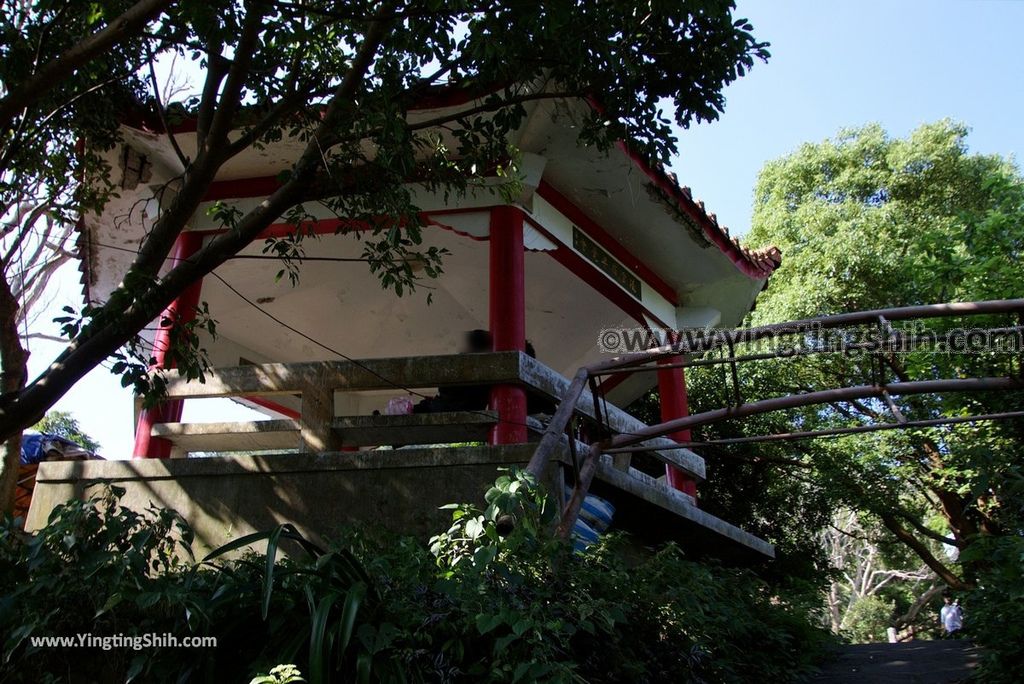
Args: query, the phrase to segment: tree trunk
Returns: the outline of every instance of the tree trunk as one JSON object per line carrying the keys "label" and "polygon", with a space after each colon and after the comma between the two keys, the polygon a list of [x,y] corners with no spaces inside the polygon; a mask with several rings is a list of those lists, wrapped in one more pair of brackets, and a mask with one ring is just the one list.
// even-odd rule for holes
{"label": "tree trunk", "polygon": [[842,624],[842,614],[840,604],[839,583],[834,581],[830,583],[828,598],[828,603],[830,626],[832,633],[839,634]]}
{"label": "tree trunk", "polygon": [[944,582],[951,588],[961,592],[973,588],[970,583],[957,576],[954,572],[931,553],[927,546],[905,528],[893,514],[882,514],[880,517],[884,525],[903,543],[908,547]]}
{"label": "tree trunk", "polygon": [[[28,354],[22,345],[18,330],[19,304],[13,296],[6,278],[0,278],[0,390],[5,395],[18,392],[24,388],[27,380],[27,364]],[[14,506],[19,467],[22,435],[20,430],[11,433],[2,443],[0,450],[2,457],[0,461],[0,513],[12,513]]]}
{"label": "tree trunk", "polygon": [[[162,278],[143,292],[116,292],[102,308],[103,317],[84,328],[42,375],[28,385],[22,371],[19,388],[4,392],[0,400],[0,440],[7,440],[42,418],[50,407],[87,373],[127,342],[164,310],[178,294],[198,279],[208,274],[250,243],[270,224],[309,193],[323,164],[323,150],[331,145],[350,112],[352,102],[390,25],[378,18],[369,26],[362,45],[345,77],[334,93],[317,129],[298,160],[288,181],[237,222],[230,231],[217,235],[196,254],[173,268]],[[228,158],[230,114],[225,114],[221,134],[214,136],[217,150],[203,150],[192,173],[187,175],[183,187],[142,246],[132,269],[133,275],[151,275],[157,272],[178,235],[194,211],[221,164]],[[219,111],[215,113],[215,125],[221,115]]]}
{"label": "tree trunk", "polygon": [[933,598],[944,590],[943,585],[933,584],[919,596],[905,613],[894,621],[893,625],[897,630],[901,630],[908,626],[912,626],[922,608],[928,604]]}

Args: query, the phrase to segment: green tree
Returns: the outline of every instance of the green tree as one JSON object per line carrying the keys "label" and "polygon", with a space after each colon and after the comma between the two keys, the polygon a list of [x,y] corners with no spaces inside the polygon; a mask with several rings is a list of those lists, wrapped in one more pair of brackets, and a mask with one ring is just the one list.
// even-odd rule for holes
{"label": "green tree", "polygon": [[[120,111],[143,95],[143,83],[138,71],[152,52],[175,41],[175,22],[154,23],[156,18],[175,3],[171,0],[114,0],[100,4],[86,0],[47,1],[7,0],[0,2],[0,242],[0,392],[5,400],[16,396],[28,384],[27,351],[23,343],[24,327],[34,305],[46,291],[49,276],[70,258],[71,235],[79,213],[100,209],[112,191],[100,153],[116,141]],[[5,456],[0,462],[0,510],[10,506],[20,448],[20,431],[5,431],[0,438]],[[21,426],[42,418],[42,411]]]}
{"label": "green tree", "polygon": [[[766,165],[757,184],[751,243],[777,245],[786,257],[748,321],[756,325],[848,311],[940,302],[1020,297],[1024,266],[1024,182],[1013,164],[1000,156],[968,153],[965,127],[947,120],[921,127],[904,139],[892,138],[876,125],[841,132],[836,139],[801,146],[794,154]],[[981,538],[1019,529],[1021,504],[1004,485],[1016,471],[1024,425],[1019,421],[870,434],[801,444],[783,443],[803,464],[796,469],[834,502],[868,513],[952,588],[971,587],[978,564],[957,562],[941,549],[952,548],[962,554]],[[838,386],[872,384],[878,381],[1003,375],[1019,373],[1016,355],[1001,353],[943,354],[929,349],[872,360],[866,355],[823,355],[813,358],[752,363],[743,373],[744,397],[753,399]],[[998,412],[1021,406],[1018,393],[1005,393],[915,397],[896,400],[840,403],[793,412],[789,424],[808,429],[941,416]],[[747,452],[756,456],[770,445],[761,445]]]}
{"label": "green tree", "polygon": [[857,642],[885,639],[888,627],[914,635],[932,631],[943,586],[928,568],[902,544],[894,543],[880,524],[854,511],[844,509],[836,512],[830,525],[821,535],[821,542],[828,553],[830,565],[834,570],[827,597],[828,625],[835,634],[843,634]]}
{"label": "green tree", "polygon": [[36,431],[55,435],[70,440],[95,453],[99,451],[101,445],[83,431],[78,421],[70,412],[53,410],[48,412],[44,418],[32,427]]}
{"label": "green tree", "polygon": [[[1019,672],[1019,634],[1024,631],[1018,582],[1020,533],[1024,528],[1024,470],[1019,463],[1024,429],[1020,420],[803,440],[727,443],[722,440],[896,421],[892,408],[884,401],[845,402],[704,425],[692,431],[700,453],[713,465],[700,489],[702,508],[724,516],[777,545],[777,561],[761,570],[783,597],[800,599],[817,612],[836,629],[863,639],[884,623],[899,629],[926,624],[941,586],[973,590],[966,608],[1004,681]],[[843,131],[834,139],[802,146],[792,154],[764,166],[757,185],[750,245],[778,245],[785,258],[745,323],[754,326],[851,311],[939,302],[1021,297],[1024,272],[1024,183],[1017,168],[1004,157],[968,153],[965,126],[944,120],[920,128],[904,139],[890,137],[878,125]],[[693,366],[686,371],[693,413],[749,401],[877,381],[878,367],[862,355],[823,355],[753,361],[740,365],[736,386],[728,364]],[[882,373],[888,381],[1020,374],[1017,354],[936,354],[926,350],[882,359]],[[1020,410],[1019,394],[1009,392],[894,399],[897,412],[909,419]],[[836,555],[823,540],[836,536],[834,511],[855,511],[859,541]],[[873,554],[875,569],[899,578],[876,590],[878,583],[864,582],[865,562],[855,557]],[[657,422],[657,397],[651,394],[633,408],[649,422]],[[844,606],[853,607],[861,595],[874,599],[858,607],[843,627]],[[738,344],[736,355],[766,350]],[[706,363],[728,355],[722,350],[702,357]],[[928,323],[941,335],[951,323]],[[847,582],[837,555],[847,559]]]}
{"label": "green tree", "polygon": [[846,614],[846,620],[841,633],[855,643],[871,643],[887,641],[886,628],[890,624],[894,610],[894,604],[878,596],[871,595],[859,599],[854,602]]}
{"label": "green tree", "polygon": [[[716,119],[725,102],[720,90],[768,54],[745,19],[736,19],[728,0],[654,0],[641,11],[631,2],[420,0],[330,2],[326,0],[141,0],[137,3],[53,2],[3,2],[0,80],[0,173],[50,177],[48,169],[77,164],[73,145],[53,143],[44,164],[28,140],[85,141],[87,153],[116,143],[117,105],[129,95],[163,125],[187,115],[196,121],[197,150],[188,157],[168,133],[182,171],[121,285],[103,305],[87,307],[64,322],[70,344],[39,377],[28,383],[16,344],[3,352],[6,383],[0,405],[0,440],[8,441],[34,422],[83,375],[110,356],[118,357],[113,366],[141,391],[161,388],[146,372],[150,356],[136,337],[179,293],[253,241],[270,224],[282,219],[296,226],[309,220],[301,202],[321,201],[339,216],[368,221],[379,228],[364,244],[370,269],[399,294],[415,284],[410,255],[427,264],[425,274],[437,273],[440,253],[419,254],[418,215],[408,183],[411,177],[430,190],[463,191],[486,169],[500,168],[512,187],[518,178],[509,136],[524,118],[526,102],[545,99],[582,100],[598,95],[602,106],[588,108],[578,123],[580,143],[608,148],[618,139],[629,139],[637,151],[664,162],[676,149],[671,125]],[[219,217],[227,230],[161,276],[167,255],[222,166],[242,152],[289,135],[305,147],[268,200],[244,215],[225,211]],[[146,77],[155,54],[175,52],[203,69],[201,94],[183,103],[163,103]],[[443,88],[458,88],[478,96],[473,109],[411,124],[405,115],[415,103]],[[168,359],[191,378],[201,376],[204,360],[194,351],[194,329],[180,329]],[[102,203],[104,184],[92,178],[68,190],[82,212]],[[301,230],[272,247],[292,269],[301,253]],[[11,444],[0,476],[0,505],[8,505],[13,484]],[[92,205],[79,201],[86,188],[100,190]],[[450,140],[437,135],[442,126],[452,134]]]}

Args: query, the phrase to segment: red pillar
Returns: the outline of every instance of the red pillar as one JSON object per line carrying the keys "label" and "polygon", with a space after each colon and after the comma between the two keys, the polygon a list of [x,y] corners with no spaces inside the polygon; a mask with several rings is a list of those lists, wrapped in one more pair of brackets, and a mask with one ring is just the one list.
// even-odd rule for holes
{"label": "red pillar", "polygon": [[[662,421],[689,416],[686,382],[683,368],[667,368],[657,371],[661,414]],[[674,488],[695,497],[697,493],[696,481],[674,466],[666,465],[666,478],[670,485]],[[687,442],[691,440],[691,430],[683,430],[667,436],[679,442]],[[681,361],[683,357],[673,357],[658,362],[662,364],[677,363]]]}
{"label": "red pillar", "polygon": [[[508,206],[493,208],[490,215],[489,315],[494,351],[525,351],[525,298],[523,214],[519,208]],[[491,408],[499,413],[499,423],[492,432],[492,444],[523,443],[527,441],[526,422],[526,392],[520,385],[496,385],[491,392]]]}
{"label": "red pillar", "polygon": [[[151,436],[151,429],[154,423],[180,421],[183,408],[183,400],[165,401],[151,409],[143,409],[139,416],[133,453],[133,458],[168,458],[171,453],[172,443],[165,439]],[[165,310],[160,318],[154,340],[154,368],[164,368],[167,350],[170,343],[170,328],[161,324],[164,319],[186,323],[194,319],[203,281],[199,279],[183,291]],[[202,247],[203,235],[193,232],[184,232],[179,235],[172,257],[172,266],[196,253]]]}

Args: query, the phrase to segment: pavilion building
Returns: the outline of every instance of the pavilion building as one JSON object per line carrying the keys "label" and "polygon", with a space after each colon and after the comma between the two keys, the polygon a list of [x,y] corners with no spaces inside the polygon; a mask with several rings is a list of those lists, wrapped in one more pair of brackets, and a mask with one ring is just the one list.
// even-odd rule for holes
{"label": "pavilion building", "polygon": [[[607,153],[578,144],[572,110],[586,103],[536,101],[509,143],[521,151],[522,194],[511,203],[486,183],[455,199],[413,188],[424,223],[423,246],[444,249],[443,273],[402,298],[384,289],[359,259],[365,237],[324,208],[308,203],[319,239],[306,239],[299,282],[274,278],[281,264],[259,258],[264,242],[259,239],[181,296],[174,309],[184,316],[205,301],[217,323],[217,337],[203,340],[215,371],[206,383],[171,383],[171,400],[158,409],[137,412],[135,461],[45,465],[40,471],[30,527],[59,499],[80,494],[83,480],[96,477],[132,484],[129,494],[179,508],[208,539],[284,520],[324,533],[327,519],[372,518],[416,531],[420,520],[437,521],[433,508],[459,497],[479,498],[497,467],[526,461],[544,419],[527,413],[531,396],[557,401],[577,368],[609,357],[603,332],[737,326],[781,260],[777,250],[746,250],[671,173],[647,163],[623,144]],[[711,550],[772,555],[771,545],[701,511],[697,497],[705,466],[700,455],[655,439],[646,464],[627,458],[601,464],[594,490],[615,502],[624,527],[652,538],[678,538]],[[102,303],[121,282],[147,229],[160,214],[159,190],[183,171],[165,131],[138,123],[123,126],[123,144],[109,153],[118,195],[101,214],[84,216],[80,232],[85,299]],[[168,260],[187,258],[222,228],[209,210],[217,203],[246,211],[271,193],[304,146],[288,137],[260,149],[249,149],[226,163]],[[620,433],[642,424],[622,409],[656,386],[663,420],[687,415],[684,368],[671,365],[656,372],[608,377],[579,407],[581,424],[597,418]],[[492,388],[488,410],[449,415],[385,415],[389,400],[412,392],[414,402],[448,384],[486,383]],[[244,423],[182,423],[182,401],[211,396],[228,396],[265,414],[267,420]],[[494,354],[456,356],[465,330],[490,330]],[[412,112],[409,120],[425,120],[473,103],[456,97]],[[195,127],[186,122],[173,132],[185,154],[195,154]],[[573,476],[567,449],[555,480]],[[285,235],[295,227],[283,223],[272,225],[265,236]],[[585,426],[565,439],[587,439]],[[406,444],[417,446],[395,451],[373,448]],[[536,351],[536,360],[524,354],[528,339]],[[217,457],[177,459],[200,451]],[[151,339],[159,355],[162,331]]]}

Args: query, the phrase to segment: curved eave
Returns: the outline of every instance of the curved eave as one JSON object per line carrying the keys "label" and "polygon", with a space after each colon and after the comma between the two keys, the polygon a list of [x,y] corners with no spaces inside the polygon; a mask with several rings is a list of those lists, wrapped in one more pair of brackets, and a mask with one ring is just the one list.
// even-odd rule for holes
{"label": "curved eave", "polygon": [[84,217],[79,217],[75,224],[75,239],[74,246],[75,254],[78,259],[78,270],[80,274],[80,278],[81,292],[83,304],[87,305],[91,303],[90,284],[90,274],[92,270],[90,262],[91,258],[89,238],[84,223]]}
{"label": "curved eave", "polygon": [[688,189],[680,186],[674,175],[654,167],[644,158],[626,144],[620,142],[619,147],[648,178],[652,183],[674,201],[677,207],[699,226],[709,241],[724,253],[741,272],[755,280],[766,280],[781,263],[781,252],[775,247],[755,251],[744,248],[735,237],[731,239],[725,229],[718,224],[717,219],[703,208],[703,204],[693,200],[692,196]]}
{"label": "curved eave", "polygon": [[[618,147],[651,182],[674,202],[678,209],[699,226],[709,241],[723,252],[741,272],[755,280],[766,280],[781,262],[781,253],[776,247],[770,247],[763,250],[753,251],[743,248],[736,238],[730,239],[727,230],[719,225],[714,214],[709,214],[705,209],[702,202],[693,201],[691,190],[680,185],[674,174],[665,172],[660,164],[652,164],[648,159],[636,152],[628,142],[618,141]],[[605,108],[597,97],[591,96],[585,99],[590,108],[599,113],[604,113]]]}
{"label": "curved eave", "polygon": [[[694,200],[688,188],[681,186],[675,176],[636,152],[628,142],[619,142],[618,146],[655,186],[674,202],[677,208],[699,227],[708,241],[720,250],[742,273],[755,280],[766,280],[782,261],[778,250],[772,247],[760,250],[750,250],[742,246],[738,240],[729,236],[727,229],[719,225],[714,214],[707,212],[702,203]],[[462,107],[478,102],[485,96],[495,93],[508,84],[489,84],[481,86],[462,85],[436,86],[426,91],[416,103],[410,107],[410,111],[439,110]],[[126,117],[124,125],[151,133],[165,133],[163,122],[152,113],[139,107]],[[195,133],[196,119],[190,116],[171,126],[172,133],[179,134]],[[600,113],[604,109],[597,97],[587,97],[585,103]]]}
{"label": "curved eave", "polygon": [[[610,223],[616,238],[623,242],[665,282],[679,299],[722,278],[750,293],[758,292],[782,260],[777,248],[753,251],[744,248],[690,192],[659,164],[651,162],[625,142],[618,144],[626,159],[600,161],[592,151],[577,146],[571,120],[552,116],[551,103],[540,100],[530,104],[530,112],[521,129],[513,133],[511,142],[526,152],[542,156],[555,154],[558,147],[564,159],[573,158],[605,176],[558,173],[556,157],[547,161],[554,183],[563,193],[595,187],[607,192],[632,186],[631,192],[642,192],[642,185],[629,180],[629,169],[646,180],[647,192],[631,200],[646,207],[647,216],[617,215]],[[243,153],[226,164],[217,177],[221,183],[237,181],[249,185],[258,180],[275,180],[282,161],[296,154],[297,141],[286,139],[261,152]],[[127,143],[148,156],[163,171],[154,175],[172,177],[179,171],[160,122],[140,108],[124,122]],[[452,88],[439,89],[410,111],[410,120],[421,120],[470,107],[494,89]],[[186,119],[172,126],[187,155],[195,149],[194,119]],[[600,223],[603,199],[575,194],[574,202]],[[667,229],[666,217],[654,215],[656,205],[687,227],[686,237],[671,231],[650,233],[655,224]],[[675,252],[688,258],[665,263],[666,249],[682,249],[685,244],[689,253]],[[601,108],[591,99],[579,99],[569,109]],[[647,235],[651,243],[630,245],[630,236],[622,232]],[[544,133],[561,139],[556,146],[542,139]],[[700,261],[700,247],[717,256]],[[87,283],[91,264],[85,263]],[[724,293],[713,298],[732,297]],[[712,302],[693,302],[706,306]],[[753,301],[747,300],[746,311]]]}

